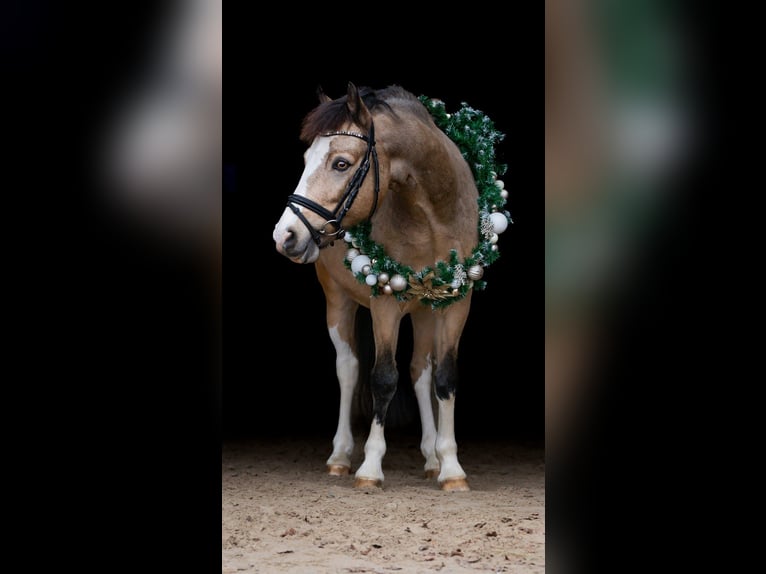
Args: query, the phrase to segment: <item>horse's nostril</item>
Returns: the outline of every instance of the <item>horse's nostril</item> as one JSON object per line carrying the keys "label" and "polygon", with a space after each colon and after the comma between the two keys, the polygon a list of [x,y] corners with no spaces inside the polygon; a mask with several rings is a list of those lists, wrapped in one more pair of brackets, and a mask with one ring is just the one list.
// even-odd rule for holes
{"label": "horse's nostril", "polygon": [[292,251],[296,245],[296,236],[291,230],[287,230],[285,234],[285,238],[283,242],[283,249],[288,252]]}

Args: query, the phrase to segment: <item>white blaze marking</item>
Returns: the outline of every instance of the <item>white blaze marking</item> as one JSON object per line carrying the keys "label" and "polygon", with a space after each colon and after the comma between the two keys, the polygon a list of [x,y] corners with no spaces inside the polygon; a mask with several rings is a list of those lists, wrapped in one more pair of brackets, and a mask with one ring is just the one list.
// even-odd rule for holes
{"label": "white blaze marking", "polygon": [[[305,154],[305,167],[294,194],[307,197],[308,187],[308,180],[315,172],[323,166],[329,151],[330,142],[332,138],[321,136],[316,138]],[[285,208],[284,212],[275,227],[273,234],[274,241],[278,243],[283,242],[287,231],[298,219],[291,209]],[[304,208],[298,206],[299,211]]]}

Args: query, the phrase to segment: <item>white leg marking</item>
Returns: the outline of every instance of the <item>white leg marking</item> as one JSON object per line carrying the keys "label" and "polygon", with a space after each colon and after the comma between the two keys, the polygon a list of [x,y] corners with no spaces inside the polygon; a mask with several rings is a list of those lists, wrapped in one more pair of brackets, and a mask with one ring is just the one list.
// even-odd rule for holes
{"label": "white leg marking", "polygon": [[359,362],[348,343],[342,339],[336,326],[329,328],[329,333],[336,350],[336,372],[340,387],[340,406],[337,430],[333,440],[333,452],[327,461],[327,465],[338,465],[350,467],[350,459],[354,445],[353,436],[351,430],[351,408],[354,389],[358,379]]}
{"label": "white leg marking", "polygon": [[414,385],[414,391],[417,399],[421,421],[422,435],[420,446],[421,452],[426,460],[424,468],[425,472],[439,470],[439,462],[435,454],[436,431],[431,395],[433,382],[432,377],[433,372],[430,354],[426,358],[426,366],[418,377]]}
{"label": "white leg marking", "polygon": [[441,469],[438,477],[439,483],[448,479],[465,478],[466,475],[458,461],[457,454],[457,446],[455,438],[454,425],[454,406],[455,398],[453,394],[451,397],[445,400],[438,399],[439,415],[439,423],[436,442],[436,454],[441,465]]}
{"label": "white leg marking", "polygon": [[368,438],[364,448],[365,456],[364,461],[355,474],[356,478],[370,479],[384,481],[384,476],[382,470],[382,459],[386,451],[386,445],[384,435],[384,427],[377,422],[377,420],[373,420]]}

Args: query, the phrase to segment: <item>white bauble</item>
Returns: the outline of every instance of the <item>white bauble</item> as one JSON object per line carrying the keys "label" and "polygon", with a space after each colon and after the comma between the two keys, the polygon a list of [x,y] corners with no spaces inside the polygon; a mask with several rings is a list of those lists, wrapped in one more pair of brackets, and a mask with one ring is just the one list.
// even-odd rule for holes
{"label": "white bauble", "polygon": [[365,281],[369,286],[373,286],[377,283],[378,279],[376,275],[374,274],[370,274],[365,277]]}
{"label": "white bauble", "polygon": [[508,221],[506,217],[503,213],[498,212],[490,213],[490,218],[492,223],[494,232],[499,234],[503,232],[507,229],[508,225]]}
{"label": "white bauble", "polygon": [[349,250],[348,248],[346,255],[346,259],[350,262],[352,262],[356,257],[360,255],[359,249],[351,248]]}
{"label": "white bauble", "polygon": [[351,262],[351,269],[354,274],[361,272],[363,267],[370,264],[371,262],[370,258],[366,255],[362,254],[358,254]]}

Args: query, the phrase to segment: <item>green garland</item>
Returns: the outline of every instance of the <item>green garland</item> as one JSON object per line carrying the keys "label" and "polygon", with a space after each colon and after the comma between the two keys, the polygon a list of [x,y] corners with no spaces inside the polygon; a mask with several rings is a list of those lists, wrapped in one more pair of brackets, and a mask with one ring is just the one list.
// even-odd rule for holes
{"label": "green garland", "polygon": [[[496,177],[505,173],[506,165],[496,163],[494,146],[504,138],[504,134],[496,130],[492,121],[485,114],[462,103],[458,112],[447,114],[443,101],[420,96],[419,100],[430,112],[437,126],[457,144],[463,156],[471,168],[478,190],[479,221],[478,230],[479,243],[463,261],[459,261],[456,249],[450,251],[449,261],[437,261],[434,266],[417,271],[389,257],[383,247],[370,239],[371,223],[367,221],[349,229],[345,239],[353,245],[344,260],[346,267],[352,270],[352,260],[361,255],[366,256],[369,262],[354,273],[358,281],[370,285],[373,296],[390,295],[403,302],[415,297],[435,309],[445,307],[465,297],[471,289],[482,290],[487,286],[482,279],[483,269],[498,259],[497,236],[512,219],[507,211],[502,210],[508,195],[501,180]],[[502,213],[507,220],[499,232],[492,221],[492,213]]]}

